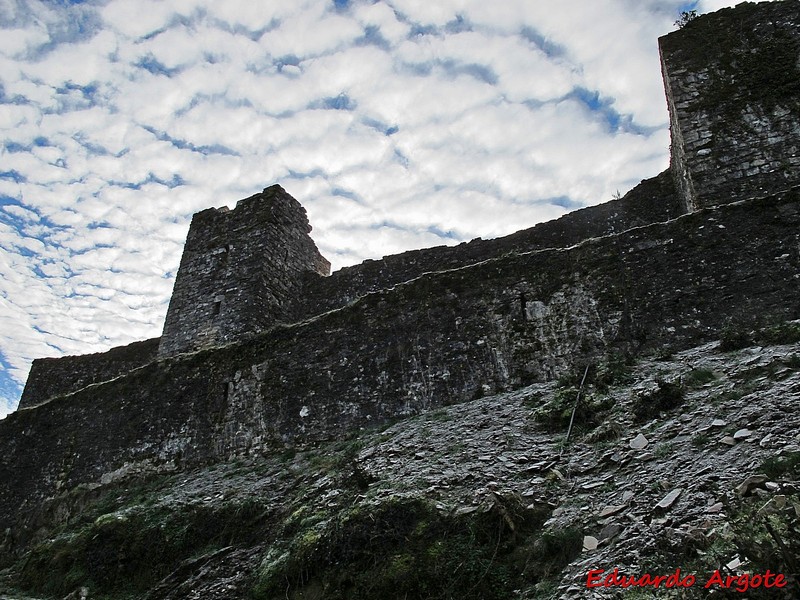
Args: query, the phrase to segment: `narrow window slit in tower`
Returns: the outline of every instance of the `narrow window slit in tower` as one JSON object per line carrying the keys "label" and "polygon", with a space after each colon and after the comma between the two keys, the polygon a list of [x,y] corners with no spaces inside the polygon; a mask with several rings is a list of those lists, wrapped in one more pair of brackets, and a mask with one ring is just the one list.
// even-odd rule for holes
{"label": "narrow window slit in tower", "polygon": [[525,293],[521,293],[519,297],[521,313],[521,317],[524,323],[527,321],[526,300]]}
{"label": "narrow window slit in tower", "polygon": [[220,314],[221,310],[221,306],[222,302],[220,301],[215,301],[212,307],[212,316],[216,316]]}

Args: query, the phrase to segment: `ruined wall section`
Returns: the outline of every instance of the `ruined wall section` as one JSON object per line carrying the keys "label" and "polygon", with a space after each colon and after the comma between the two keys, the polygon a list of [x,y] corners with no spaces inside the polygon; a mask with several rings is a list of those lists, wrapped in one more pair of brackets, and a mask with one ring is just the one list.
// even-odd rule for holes
{"label": "ruined wall section", "polygon": [[264,330],[280,322],[293,321],[294,300],[300,295],[303,276],[308,270],[326,276],[330,270],[330,263],[321,256],[309,234],[311,230],[305,209],[279,186],[275,185],[254,196],[239,202],[234,210],[210,209],[195,214],[191,224],[165,322],[159,353],[162,357],[230,343]]}
{"label": "ruined wall section", "polygon": [[44,358],[34,360],[17,409],[24,409],[36,406],[55,396],[69,394],[87,386],[112,379],[154,361],[157,356],[160,338],[154,338],[111,349],[107,352],[57,358]]}
{"label": "ruined wall section", "polygon": [[663,75],[670,114],[672,142],[672,168],[684,206],[691,209],[772,194],[800,184],[800,24],[800,3],[793,1],[746,3],[692,20],[680,30],[659,39]]}
{"label": "ruined wall section", "polygon": [[628,229],[675,218],[685,212],[679,202],[670,173],[666,171],[658,176],[642,182],[622,198],[569,213],[559,218],[507,236],[486,240],[480,238],[451,247],[443,246],[410,251],[376,260],[368,260],[360,264],[336,271],[329,277],[308,277],[303,293],[299,300],[299,316],[306,318],[342,307],[369,293],[387,289],[427,273],[459,268],[515,252],[524,252],[548,248],[565,248],[589,239],[621,232]]}
{"label": "ruined wall section", "polygon": [[800,194],[794,194],[701,210],[670,221],[590,240],[573,247],[507,255],[459,269],[425,275],[302,323],[273,329],[238,344],[158,361],[99,386],[92,386],[29,411],[17,411],[0,422],[0,506],[0,531],[41,504],[43,499],[80,484],[106,483],[130,473],[176,469],[283,446],[338,438],[358,428],[574,372],[609,351],[679,350],[714,338],[729,320],[744,328],[800,317]]}
{"label": "ruined wall section", "polygon": [[[305,234],[307,223],[293,200],[285,203],[296,211],[283,222],[302,224],[301,230],[291,229],[287,245],[271,263],[278,265],[288,250],[311,258],[312,269],[303,277],[280,275],[275,282],[269,282],[264,265],[275,251],[261,248],[272,236],[287,235],[286,231],[251,232],[253,211],[263,219],[268,202],[259,195],[239,203],[235,211],[211,209],[195,214],[165,329],[172,334],[172,342],[162,343],[161,356],[231,340],[219,331],[240,332],[245,336],[274,324],[257,313],[261,304],[256,304],[262,288],[277,285],[285,300],[280,320],[293,321],[305,319],[345,306],[367,294],[387,289],[430,272],[458,268],[514,252],[571,246],[581,241],[676,217],[681,211],[669,171],[642,182],[621,199],[569,213],[561,218],[501,238],[486,240],[479,239],[452,247],[439,247],[403,253],[339,270],[329,277],[322,277],[329,267]],[[88,385],[107,380],[156,359],[159,338],[104,353],[34,360],[19,408],[35,406],[54,396],[70,393]],[[241,265],[231,269],[231,256],[246,257],[250,251],[252,260],[240,259]],[[192,338],[196,331],[206,332],[204,341],[196,344]],[[233,321],[231,314],[239,318],[237,302],[243,303],[241,321]],[[179,314],[189,315],[189,323],[179,321]],[[301,279],[305,288],[300,292],[295,285]],[[218,301],[219,315],[214,315],[215,305]],[[247,281],[256,275],[255,284]],[[246,321],[251,312],[254,321]]]}

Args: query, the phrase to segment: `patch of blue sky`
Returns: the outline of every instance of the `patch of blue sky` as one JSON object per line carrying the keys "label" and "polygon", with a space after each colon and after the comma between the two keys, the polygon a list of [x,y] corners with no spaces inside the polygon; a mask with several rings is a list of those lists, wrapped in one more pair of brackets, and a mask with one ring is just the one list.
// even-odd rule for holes
{"label": "patch of blue sky", "polygon": [[167,30],[178,26],[183,26],[189,28],[191,28],[202,22],[207,18],[208,14],[207,10],[202,7],[195,7],[191,13],[184,14],[177,12],[172,15],[167,26]]}
{"label": "patch of blue sky", "polygon": [[17,407],[22,391],[23,386],[9,375],[10,366],[4,356],[0,353],[0,402],[4,403],[6,410],[1,412],[9,412]]}
{"label": "patch of blue sky", "polygon": [[7,206],[22,206],[19,200],[10,196],[5,195],[0,193],[0,207]]}
{"label": "patch of blue sky", "polygon": [[[375,230],[386,229],[404,232],[412,232],[412,231],[429,233],[444,240],[461,241],[463,239],[451,230],[444,230],[434,225],[422,228],[412,227],[389,219],[369,224],[369,229]],[[352,230],[359,230],[363,227],[360,225],[353,225]],[[349,228],[345,226],[344,229]]]}
{"label": "patch of blue sky", "polygon": [[201,145],[196,145],[186,140],[172,137],[167,133],[150,126],[143,125],[142,128],[155,136],[158,140],[168,142],[176,148],[182,150],[188,150],[205,155],[216,155],[241,156],[241,154],[235,150],[221,144]]}
{"label": "patch of blue sky", "polygon": [[461,15],[456,15],[455,19],[447,23],[444,28],[446,32],[450,34],[454,34],[464,32],[468,32],[473,30],[472,24],[466,19]]}
{"label": "patch of blue sky", "polygon": [[548,100],[530,99],[522,101],[522,104],[532,111],[535,111],[547,104],[553,102]]}
{"label": "patch of blue sky", "polygon": [[387,136],[391,136],[399,131],[399,127],[395,125],[388,125],[387,123],[368,117],[363,117],[361,121],[364,125]]}
{"label": "patch of blue sky", "polygon": [[218,55],[212,52],[203,52],[203,59],[206,63],[211,64],[216,64],[224,60],[224,55]]}
{"label": "patch of blue sky", "polygon": [[[59,114],[64,112],[87,109],[102,103],[102,98],[99,92],[99,87],[94,84],[83,86],[77,85],[70,82],[64,86],[56,89],[56,99],[58,103],[56,108],[42,111],[47,114]],[[73,93],[78,91],[80,95]]]}
{"label": "patch of blue sky", "polygon": [[31,151],[31,146],[24,145],[14,141],[9,140],[4,143],[4,147],[7,152],[12,153],[22,153]]}
{"label": "patch of blue sky", "polygon": [[319,109],[354,111],[357,107],[357,102],[349,97],[347,94],[342,93],[337,96],[324,98],[313,101],[308,106],[309,109]]}
{"label": "patch of blue sky", "polygon": [[[32,269],[36,276],[40,278],[41,279],[47,279],[48,277],[44,272],[42,269],[42,265],[38,264],[32,265]],[[34,329],[39,329],[35,327],[34,327]]]}
{"label": "patch of blue sky", "polygon": [[299,57],[293,54],[289,54],[280,57],[275,60],[275,65],[279,68],[289,65],[290,66],[299,66],[301,61]]}
{"label": "patch of blue sky", "polygon": [[334,9],[339,12],[347,11],[350,5],[350,0],[333,0]]}
{"label": "patch of blue sky", "polygon": [[699,4],[699,0],[693,0],[695,1],[684,2],[676,9],[679,14],[683,12],[689,12],[693,10],[696,10]]}
{"label": "patch of blue sky", "polygon": [[72,139],[91,154],[98,156],[108,156],[113,154],[108,149],[101,145],[93,142],[87,139],[85,134],[79,133],[72,136]]}
{"label": "patch of blue sky", "polygon": [[615,100],[611,98],[603,98],[598,91],[594,91],[583,87],[576,87],[563,98],[577,101],[587,109],[607,126],[609,132],[614,133],[624,132],[639,135],[648,135],[661,127],[643,127],[634,123],[632,115],[624,115],[613,108]]}
{"label": "patch of blue sky", "polygon": [[202,104],[208,103],[212,104],[216,107],[223,106],[227,108],[253,108],[253,103],[248,98],[242,98],[233,100],[224,94],[195,94],[187,105],[175,112],[175,116],[178,117],[185,115],[191,110]]}
{"label": "patch of blue sky", "polygon": [[446,231],[439,228],[435,226],[430,226],[426,228],[427,232],[432,234],[440,238],[448,240],[459,241],[463,239],[451,230]]}
{"label": "patch of blue sky", "polygon": [[89,2],[89,0],[49,0],[45,3],[58,6],[63,6],[65,7],[78,5],[85,4]]}
{"label": "patch of blue sky", "polygon": [[294,170],[290,168],[287,172],[288,176],[287,178],[290,179],[302,180],[319,178],[326,179],[328,174],[323,170],[319,168],[312,169],[308,171],[300,171]]}
{"label": "patch of blue sky", "polygon": [[264,34],[277,28],[281,23],[279,19],[273,18],[269,23],[262,27],[257,29],[249,29],[246,25],[239,23],[232,24],[228,22],[215,18],[211,18],[209,22],[212,26],[220,30],[239,36],[243,36],[253,41],[258,41]]}
{"label": "patch of blue sky", "polygon": [[95,101],[98,93],[99,87],[96,83],[93,83],[83,86],[71,82],[67,82],[64,86],[56,89],[56,93],[61,94],[69,94],[75,91],[79,91],[86,100]]}
{"label": "patch of blue sky", "polygon": [[382,34],[379,27],[374,25],[370,25],[365,27],[363,35],[355,40],[355,44],[359,46],[365,46],[372,45],[384,50],[390,50],[391,45],[387,39]]}
{"label": "patch of blue sky", "polygon": [[339,187],[334,187],[331,191],[331,195],[349,199],[359,204],[366,205],[362,197],[353,191]]}
{"label": "patch of blue sky", "polygon": [[[382,221],[378,221],[374,223],[369,224],[369,228],[374,230],[385,229],[389,229],[399,231],[410,231],[413,229],[405,225],[402,225],[393,221],[389,220],[384,220]],[[363,227],[360,225],[355,225],[351,227],[354,229],[360,229]]]}
{"label": "patch of blue sky", "polygon": [[546,198],[536,203],[544,203],[552,205],[559,206],[568,210],[573,210],[584,207],[585,205],[572,199],[567,196],[558,196],[556,197]]}
{"label": "patch of blue sky", "polygon": [[27,178],[24,175],[17,171],[12,169],[8,171],[0,171],[0,179],[10,180],[16,183],[23,183],[27,182]]}
{"label": "patch of blue sky", "polygon": [[0,104],[6,104],[23,105],[30,104],[30,100],[24,96],[17,94],[13,96],[8,96],[1,81],[0,84]]}
{"label": "patch of blue sky", "polygon": [[434,62],[421,62],[415,63],[405,62],[401,64],[400,71],[411,75],[422,77],[427,77],[432,73],[434,66]]}
{"label": "patch of blue sky", "polygon": [[69,44],[84,41],[90,39],[103,28],[103,21],[94,6],[82,3],[60,2],[50,2],[61,8],[60,19],[54,21],[48,25],[49,40],[32,51],[30,58],[38,58],[52,51],[63,44]]}
{"label": "patch of blue sky", "polygon": [[395,162],[399,163],[399,164],[405,168],[408,168],[410,165],[410,159],[402,152],[398,149],[395,149],[393,154]]}
{"label": "patch of blue sky", "polygon": [[40,217],[35,209],[24,204],[19,199],[4,195],[0,195],[0,222],[5,222],[14,225],[19,231],[23,230],[26,224],[39,221]]}
{"label": "patch of blue sky", "polygon": [[161,27],[141,36],[140,39],[142,41],[148,41],[154,39],[168,30],[168,27]]}
{"label": "patch of blue sky", "polygon": [[[24,245],[17,243],[13,243],[14,252],[19,255],[28,258],[32,258],[38,255],[29,248]],[[25,237],[24,235],[20,237]]]}
{"label": "patch of blue sky", "polygon": [[488,66],[475,63],[464,63],[460,61],[455,61],[449,60],[440,62],[442,67],[449,76],[454,78],[463,75],[467,75],[490,85],[496,85],[499,79],[496,73]]}
{"label": "patch of blue sky", "polygon": [[422,77],[430,76],[435,68],[441,68],[446,76],[454,79],[460,76],[466,75],[484,83],[491,85],[496,85],[499,79],[497,75],[490,67],[476,63],[466,63],[462,61],[452,60],[434,60],[430,61],[417,63],[402,63],[400,70],[410,74]]}
{"label": "patch of blue sky", "polygon": [[164,186],[170,189],[173,189],[187,184],[186,180],[178,174],[174,174],[170,179],[163,179],[150,172],[144,180],[137,182],[111,182],[111,184],[117,187],[121,187],[126,189],[139,190],[145,186],[153,183]]}
{"label": "patch of blue sky", "polygon": [[171,77],[179,73],[181,69],[179,67],[169,68],[155,58],[152,54],[148,54],[137,62],[135,66],[145,70],[154,75],[162,75],[167,77]]}
{"label": "patch of blue sky", "polygon": [[547,56],[553,58],[558,58],[566,55],[567,52],[565,47],[552,41],[547,38],[536,29],[525,26],[520,31],[520,36],[532,44]]}
{"label": "patch of blue sky", "polygon": [[[108,229],[112,229],[111,225],[106,221],[94,221],[88,223],[84,226],[89,230]],[[85,249],[80,251],[82,254],[95,248],[112,247],[111,243],[105,242],[97,242],[92,249],[88,250]]]}
{"label": "patch of blue sky", "polygon": [[412,23],[408,34],[408,38],[413,38],[425,36],[430,35],[440,35],[439,28],[433,25],[423,25],[419,23]]}

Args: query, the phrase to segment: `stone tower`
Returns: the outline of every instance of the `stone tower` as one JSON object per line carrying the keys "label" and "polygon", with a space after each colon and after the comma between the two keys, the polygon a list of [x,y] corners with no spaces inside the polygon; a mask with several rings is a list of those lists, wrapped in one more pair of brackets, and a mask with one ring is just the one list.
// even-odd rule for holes
{"label": "stone tower", "polygon": [[294,302],[300,293],[303,273],[309,271],[328,276],[331,265],[319,252],[309,234],[311,230],[305,209],[277,184],[252,197],[240,201],[233,211],[226,207],[201,211],[193,216],[167,314],[159,349],[159,358],[230,343],[266,329],[278,322],[291,321]]}
{"label": "stone tower", "polygon": [[659,40],[663,75],[670,114],[672,171],[687,211],[749,198],[766,196],[800,184],[800,2],[793,0],[757,3],[746,3],[700,17]]}

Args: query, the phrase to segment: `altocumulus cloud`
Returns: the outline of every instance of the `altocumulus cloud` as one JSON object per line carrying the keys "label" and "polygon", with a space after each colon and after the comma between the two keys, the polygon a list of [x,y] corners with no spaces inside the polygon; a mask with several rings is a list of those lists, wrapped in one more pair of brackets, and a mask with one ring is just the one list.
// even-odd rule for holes
{"label": "altocumulus cloud", "polygon": [[598,203],[667,167],[668,129],[655,39],[671,29],[681,10],[713,11],[734,2],[663,0],[438,0],[302,0],[295,2],[228,0],[102,0],[49,2],[0,0],[0,332],[0,417],[14,409],[32,358],[98,351],[159,334],[191,213],[212,206],[229,205],[277,181],[306,205],[320,250],[338,267],[408,249],[501,235],[563,214],[567,210]]}

